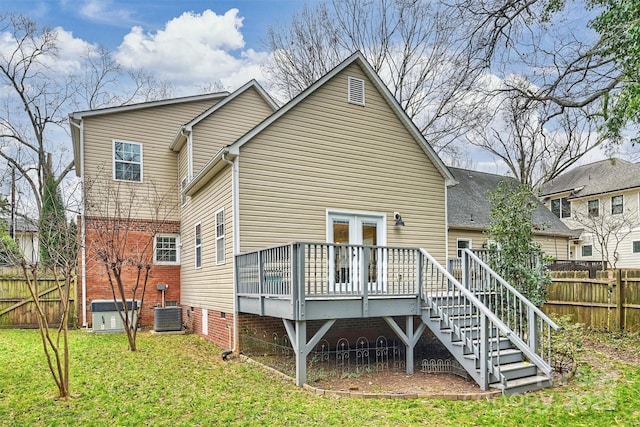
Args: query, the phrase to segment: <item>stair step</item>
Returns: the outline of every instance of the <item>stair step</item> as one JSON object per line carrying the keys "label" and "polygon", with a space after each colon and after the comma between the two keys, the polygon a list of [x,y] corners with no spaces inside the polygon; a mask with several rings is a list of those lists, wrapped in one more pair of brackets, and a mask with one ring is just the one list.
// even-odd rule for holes
{"label": "stair step", "polygon": [[492,388],[502,390],[502,393],[508,395],[519,394],[538,390],[552,386],[552,382],[549,377],[538,375],[530,376],[512,380],[508,380],[506,385],[499,383],[495,383],[488,385]]}
{"label": "stair step", "polygon": [[[523,355],[521,351],[515,348],[510,348],[506,349],[502,349],[499,353],[496,349],[491,352],[491,358],[497,361],[499,355],[500,364],[503,365],[514,363],[523,362]],[[464,357],[468,359],[472,360],[477,358],[475,354],[465,354]]]}
{"label": "stair step", "polygon": [[516,363],[500,364],[500,373],[508,380],[512,380],[526,377],[535,376],[537,373],[537,366],[528,362],[514,362]]}

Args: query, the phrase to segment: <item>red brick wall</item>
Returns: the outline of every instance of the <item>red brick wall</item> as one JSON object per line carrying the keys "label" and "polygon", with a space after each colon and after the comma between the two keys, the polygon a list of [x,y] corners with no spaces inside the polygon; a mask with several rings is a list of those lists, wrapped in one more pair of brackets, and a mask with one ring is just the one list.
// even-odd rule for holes
{"label": "red brick wall", "polygon": [[234,343],[234,319],[232,313],[226,313],[213,310],[207,310],[207,320],[208,332],[205,336],[202,329],[203,323],[202,308],[198,307],[183,307],[183,324],[187,325],[187,330],[196,334],[215,344],[224,350],[233,349]]}
{"label": "red brick wall", "polygon": [[[91,302],[95,300],[107,299],[112,301],[113,295],[104,264],[98,257],[96,251],[99,246],[96,242],[99,238],[97,232],[97,227],[111,226],[111,224],[98,218],[86,218],[85,228],[86,266],[86,285],[87,319],[89,326],[91,326]],[[165,295],[165,302],[180,302],[180,265],[160,265],[152,264],[149,274],[141,315],[141,326],[153,326],[153,308],[162,304],[162,293],[156,289],[156,284],[163,283],[168,285]],[[133,220],[122,226],[128,228],[127,247],[137,247],[144,246],[151,239],[148,256],[152,259],[153,255],[153,236],[157,233],[164,233],[179,234],[179,222],[170,221],[158,222],[147,220]],[[127,266],[122,276],[128,299],[132,297],[131,289],[136,284],[137,266]],[[81,318],[82,295],[80,295],[79,302],[80,306],[78,312]],[[141,287],[136,294],[136,299],[141,300]],[[83,292],[80,287],[79,292]]]}

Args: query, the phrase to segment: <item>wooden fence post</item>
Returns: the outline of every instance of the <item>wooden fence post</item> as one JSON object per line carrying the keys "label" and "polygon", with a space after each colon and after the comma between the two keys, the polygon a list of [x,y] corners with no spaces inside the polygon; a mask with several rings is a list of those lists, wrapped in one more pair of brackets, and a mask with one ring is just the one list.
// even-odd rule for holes
{"label": "wooden fence post", "polygon": [[616,285],[617,301],[618,325],[620,331],[624,331],[625,327],[625,323],[624,290],[621,269],[616,269],[615,272]]}

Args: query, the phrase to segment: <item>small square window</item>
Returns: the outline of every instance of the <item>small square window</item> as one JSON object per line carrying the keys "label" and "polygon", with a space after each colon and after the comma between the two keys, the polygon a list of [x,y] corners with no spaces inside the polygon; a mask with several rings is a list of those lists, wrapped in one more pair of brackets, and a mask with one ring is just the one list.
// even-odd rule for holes
{"label": "small square window", "polygon": [[592,245],[583,245],[581,248],[583,257],[591,257],[593,252],[593,248]]}
{"label": "small square window", "polygon": [[179,237],[176,235],[156,235],[155,240],[154,261],[158,264],[175,264],[179,263]]}
{"label": "small square window", "polygon": [[633,253],[640,253],[640,241],[633,241]]}

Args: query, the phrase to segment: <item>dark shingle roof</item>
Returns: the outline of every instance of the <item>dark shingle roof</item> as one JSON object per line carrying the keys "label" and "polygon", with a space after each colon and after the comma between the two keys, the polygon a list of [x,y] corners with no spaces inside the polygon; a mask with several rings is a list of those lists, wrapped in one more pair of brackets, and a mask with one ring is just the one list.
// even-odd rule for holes
{"label": "dark shingle roof", "polygon": [[544,186],[541,191],[541,196],[547,196],[568,191],[572,191],[572,198],[582,197],[639,187],[640,187],[640,164],[633,163],[619,159],[607,159],[575,168],[562,174]]}
{"label": "dark shingle roof", "polygon": [[[485,229],[491,222],[489,192],[493,192],[501,180],[508,180],[517,186],[517,181],[513,178],[488,173],[449,167],[458,184],[448,189],[447,199],[448,207],[448,221],[450,227],[463,227]],[[573,233],[567,226],[541,203],[537,201],[538,205],[533,215],[533,222],[541,228],[541,232],[547,234],[565,235],[569,236]]]}

